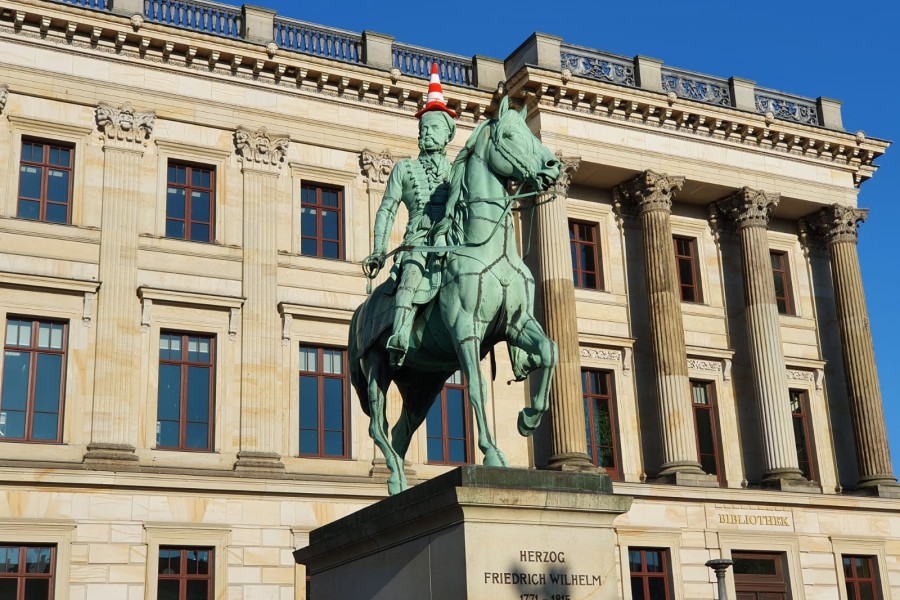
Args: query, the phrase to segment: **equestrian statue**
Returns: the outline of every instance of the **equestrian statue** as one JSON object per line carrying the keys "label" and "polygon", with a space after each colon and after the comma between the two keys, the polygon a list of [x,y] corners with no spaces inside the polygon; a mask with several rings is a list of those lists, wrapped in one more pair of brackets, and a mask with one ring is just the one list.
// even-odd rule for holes
{"label": "equestrian statue", "polygon": [[[384,456],[390,473],[387,487],[392,495],[408,487],[402,464],[411,440],[448,378],[460,369],[464,375],[485,466],[508,466],[507,459],[496,445],[485,417],[487,385],[479,363],[499,341],[506,341],[516,379],[522,381],[534,370],[539,381],[530,406],[520,410],[517,427],[523,437],[534,433],[548,407],[548,395],[558,351],[533,314],[535,281],[518,253],[511,211],[535,207],[560,176],[560,162],[531,132],[525,122],[526,110],[512,111],[505,96],[493,118],[478,125],[451,166],[444,150],[455,134],[455,113],[447,107],[442,94],[436,66],[433,66],[427,102],[419,112],[419,158],[399,161],[392,170],[376,219],[373,253],[362,262],[365,273],[373,279],[390,254],[396,258],[389,279],[375,289],[352,316],[348,345],[350,378],[370,422],[369,433]],[[402,245],[386,254],[389,233],[401,203],[410,214]],[[385,397],[393,381],[402,397],[402,412],[389,437]],[[512,182],[520,192],[509,193]]]}

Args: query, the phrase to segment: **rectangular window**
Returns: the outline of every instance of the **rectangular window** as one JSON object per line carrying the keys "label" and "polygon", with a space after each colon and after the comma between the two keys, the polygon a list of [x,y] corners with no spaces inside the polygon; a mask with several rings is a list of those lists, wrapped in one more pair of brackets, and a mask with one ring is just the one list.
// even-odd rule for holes
{"label": "rectangular window", "polygon": [[214,337],[177,332],[160,332],[157,437],[157,448],[190,451],[212,451],[212,443],[214,394]]}
{"label": "rectangular window", "polygon": [[168,165],[166,207],[166,222],[165,237],[208,243],[214,242],[215,184],[215,171],[213,167],[170,161]]}
{"label": "rectangular window", "polygon": [[604,467],[612,480],[619,480],[621,472],[617,454],[616,419],[612,388],[611,371],[582,370],[582,385],[588,454],[596,465]]}
{"label": "rectangular window", "polygon": [[12,600],[49,600],[53,599],[56,550],[55,546],[31,546],[0,544],[0,598]]}
{"label": "rectangular window", "polygon": [[66,224],[71,222],[71,203],[73,187],[74,148],[57,142],[46,142],[23,139],[20,159],[17,216],[24,219]]}
{"label": "rectangular window", "polygon": [[874,557],[868,556],[842,556],[844,576],[848,600],[880,600],[880,595],[877,588],[875,562]]}
{"label": "rectangular window", "polygon": [[734,551],[732,555],[736,595],[738,600],[787,600],[788,587],[784,569],[784,557],[783,553],[742,552]]}
{"label": "rectangular window", "polygon": [[158,562],[158,590],[157,599],[162,600],[210,600],[214,597],[213,592],[213,568],[214,548],[168,547],[160,546]]}
{"label": "rectangular window", "polygon": [[791,291],[789,267],[787,253],[783,252],[770,251],[771,262],[774,282],[776,302],[779,314],[795,315],[791,298]]}
{"label": "rectangular window", "polygon": [[574,284],[576,288],[602,290],[603,284],[600,256],[598,228],[596,224],[585,223],[569,220],[570,247],[572,262]]}
{"label": "rectangular window", "polygon": [[807,393],[802,390],[789,390],[796,449],[799,467],[806,478],[810,480],[815,480],[815,474],[812,442],[809,429],[808,408],[808,402]]}
{"label": "rectangular window", "polygon": [[67,334],[67,324],[60,322],[11,317],[7,320],[2,387],[2,397],[0,401],[0,439],[10,441],[61,443],[63,404],[65,381]]}
{"label": "rectangular window", "polygon": [[695,238],[675,237],[673,239],[682,302],[702,303],[698,264],[698,258]]}
{"label": "rectangular window", "polygon": [[704,472],[718,477],[720,485],[724,485],[724,479],[721,467],[719,448],[719,435],[716,414],[713,382],[693,381],[692,379],[691,384],[693,403],[693,410],[697,440],[698,459]]}
{"label": "rectangular window", "polygon": [[299,388],[300,438],[300,457],[348,458],[349,410],[347,404],[347,387],[345,359],[345,352],[338,349],[300,346]]}
{"label": "rectangular window", "polygon": [[437,396],[426,417],[427,443],[427,459],[429,463],[452,465],[467,464],[471,462],[471,430],[466,389],[461,372],[457,371],[446,383],[441,393]]}
{"label": "rectangular window", "polygon": [[344,254],[343,245],[343,189],[315,184],[303,184],[301,188],[301,255],[332,259],[342,259]]}
{"label": "rectangular window", "polygon": [[628,548],[632,600],[668,600],[670,595],[668,550],[664,549],[642,548]]}

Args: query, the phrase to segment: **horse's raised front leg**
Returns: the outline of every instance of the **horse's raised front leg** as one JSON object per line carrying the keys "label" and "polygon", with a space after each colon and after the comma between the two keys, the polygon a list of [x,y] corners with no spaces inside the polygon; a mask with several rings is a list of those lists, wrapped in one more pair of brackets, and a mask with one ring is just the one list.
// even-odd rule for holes
{"label": "horse's raised front leg", "polygon": [[484,464],[488,466],[508,466],[507,460],[501,450],[496,446],[487,423],[485,415],[485,404],[487,396],[487,386],[482,371],[479,357],[480,339],[474,336],[470,336],[458,342],[457,351],[461,368],[467,383],[469,398],[476,420],[478,431],[478,445],[484,456]]}
{"label": "horse's raised front leg", "polygon": [[370,353],[378,355],[373,357],[363,365],[367,376],[370,423],[368,432],[384,456],[390,475],[387,482],[389,494],[394,495],[406,489],[408,484],[403,468],[403,462],[389,442],[386,408],[386,398],[391,379],[389,375],[391,371],[384,354]]}
{"label": "horse's raised front leg", "polygon": [[510,343],[524,351],[533,360],[538,364],[539,378],[537,391],[532,400],[532,406],[523,408],[519,415],[517,424],[519,433],[523,436],[530,436],[536,430],[549,407],[548,395],[553,374],[558,361],[558,351],[556,345],[544,332],[542,327],[532,315],[528,316],[518,329],[511,328],[508,333]]}

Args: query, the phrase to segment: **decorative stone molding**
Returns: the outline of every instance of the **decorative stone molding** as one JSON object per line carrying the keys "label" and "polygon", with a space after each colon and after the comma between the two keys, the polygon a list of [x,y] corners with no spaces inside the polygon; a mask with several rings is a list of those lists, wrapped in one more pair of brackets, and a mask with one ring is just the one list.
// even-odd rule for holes
{"label": "decorative stone molding", "polygon": [[821,391],[824,387],[824,381],[825,373],[824,369],[816,369],[814,373],[815,377],[815,386],[817,390]]}
{"label": "decorative stone molding", "polygon": [[385,149],[380,152],[364,149],[361,154],[361,164],[364,177],[368,185],[377,184],[382,185],[386,184],[391,171],[396,161],[388,149]]}
{"label": "decorative stone molding", "polygon": [[562,152],[557,152],[556,156],[559,160],[561,164],[560,172],[560,176],[555,185],[555,192],[560,196],[564,198],[568,197],[568,191],[574,174],[579,168],[581,161],[581,157],[571,157],[563,156]]}
{"label": "decorative stone molding", "polygon": [[580,347],[580,354],[582,358],[620,362],[622,361],[622,352],[618,350],[599,348]]}
{"label": "decorative stone molding", "polygon": [[726,357],[723,361],[723,381],[730,381],[732,373],[733,361]]}
{"label": "decorative stone molding", "polygon": [[681,176],[670,176],[664,173],[657,173],[650,170],[646,170],[633,179],[614,188],[614,198],[619,204],[623,200],[629,201],[638,207],[639,211],[644,212],[658,210],[670,211],[674,195],[680,191],[684,184],[685,178]]}
{"label": "decorative stone molding", "polygon": [[716,360],[696,359],[688,358],[687,363],[688,369],[718,373],[723,373],[724,368],[722,362]]}
{"label": "decorative stone molding", "polygon": [[801,224],[801,231],[810,230],[822,238],[828,245],[843,242],[858,243],[858,226],[867,219],[869,210],[835,204],[830,207],[825,208],[804,220],[806,228]]}
{"label": "decorative stone molding", "polygon": [[153,300],[144,296],[141,300],[142,304],[141,315],[141,333],[147,333],[150,331],[152,308]]}
{"label": "decorative stone molding", "polygon": [[768,227],[769,220],[772,212],[778,205],[780,201],[780,194],[769,194],[761,190],[755,190],[745,186],[741,190],[722,200],[715,203],[716,208],[739,229],[746,227]]}
{"label": "decorative stone molding", "polygon": [[798,370],[788,369],[786,372],[787,379],[790,381],[795,381],[808,383],[813,384],[815,383],[814,376],[812,372],[803,370]]}
{"label": "decorative stone molding", "polygon": [[85,292],[83,301],[82,322],[85,327],[90,327],[94,319],[94,309],[97,297],[97,292]]}
{"label": "decorative stone molding", "polygon": [[1,115],[7,103],[9,88],[7,84],[0,84],[0,113]]}
{"label": "decorative stone molding", "polygon": [[287,312],[282,312],[282,330],[281,334],[282,340],[282,345],[286,347],[290,344],[293,315]]}
{"label": "decorative stone molding", "polygon": [[228,335],[230,341],[235,342],[240,322],[240,308],[232,307],[229,310]]}
{"label": "decorative stone molding", "polygon": [[269,134],[264,126],[255,132],[243,127],[238,127],[234,139],[237,154],[244,165],[251,165],[268,166],[279,168],[285,157],[290,141],[287,136]]}
{"label": "decorative stone molding", "polygon": [[151,112],[135,112],[130,103],[127,102],[118,109],[106,103],[100,103],[96,109],[96,119],[98,127],[107,140],[126,144],[145,145],[152,134],[155,122],[155,114]]}

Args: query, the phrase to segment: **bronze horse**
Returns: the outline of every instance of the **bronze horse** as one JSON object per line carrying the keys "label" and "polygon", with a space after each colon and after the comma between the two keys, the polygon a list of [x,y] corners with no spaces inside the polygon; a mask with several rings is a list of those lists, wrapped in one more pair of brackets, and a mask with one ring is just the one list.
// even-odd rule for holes
{"label": "bronze horse", "polygon": [[[516,377],[520,380],[537,368],[539,383],[531,405],[519,413],[518,430],[523,436],[532,435],[548,408],[548,392],[557,360],[557,349],[534,316],[534,279],[518,253],[510,211],[514,200],[506,190],[509,179],[538,191],[548,190],[560,175],[559,160],[529,131],[522,113],[510,109],[504,97],[496,117],[477,126],[452,166],[449,208],[456,207],[450,239],[456,243],[444,258],[441,282],[435,298],[418,309],[405,362],[400,369],[392,369],[385,345],[392,322],[393,300],[383,283],[355,312],[351,321],[348,348],[351,381],[370,420],[369,433],[384,456],[391,474],[388,480],[389,492],[394,495],[408,486],[402,465],[412,437],[448,378],[459,369],[463,373],[478,429],[478,445],[488,466],[508,466],[506,458],[496,445],[485,418],[486,382],[479,362],[497,342],[507,341]],[[389,439],[385,407],[387,390],[393,380],[403,399],[403,409]]]}

